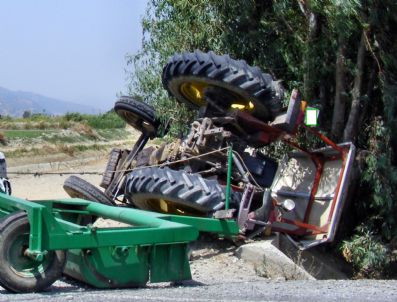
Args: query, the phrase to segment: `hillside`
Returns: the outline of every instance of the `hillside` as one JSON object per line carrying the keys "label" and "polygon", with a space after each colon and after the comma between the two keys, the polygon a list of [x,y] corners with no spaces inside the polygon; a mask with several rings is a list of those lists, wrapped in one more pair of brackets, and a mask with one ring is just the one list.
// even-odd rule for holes
{"label": "hillside", "polygon": [[0,87],[0,115],[4,116],[21,117],[24,111],[29,111],[32,113],[45,113],[51,115],[60,115],[69,112],[76,112],[90,114],[96,114],[100,112],[99,109],[85,105],[77,104],[29,92],[19,91],[14,91]]}

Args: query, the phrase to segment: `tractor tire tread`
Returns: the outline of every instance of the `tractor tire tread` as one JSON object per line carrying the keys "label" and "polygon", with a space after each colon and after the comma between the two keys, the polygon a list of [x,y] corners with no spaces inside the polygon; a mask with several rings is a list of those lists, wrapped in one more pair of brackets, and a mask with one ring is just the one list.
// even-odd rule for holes
{"label": "tractor tire tread", "polygon": [[208,79],[219,82],[233,89],[237,89],[256,101],[255,107],[257,111],[256,114],[268,120],[272,120],[281,111],[281,107],[282,91],[275,88],[280,86],[277,81],[274,81],[271,75],[264,73],[257,67],[248,65],[244,60],[232,60],[229,55],[217,55],[211,51],[207,53],[197,50],[192,53],[188,52],[172,55],[163,69],[162,82],[165,89],[179,101],[186,103],[189,107],[198,108],[193,104],[180,93],[178,87],[174,87],[173,81],[178,78],[189,77],[195,77],[203,80]]}
{"label": "tractor tire tread", "polygon": [[70,197],[75,198],[79,198],[87,200],[96,202],[107,205],[115,205],[114,201],[98,188],[90,183],[79,177],[72,175],[65,180],[63,187],[66,192]]}
{"label": "tractor tire tread", "polygon": [[152,198],[157,199],[164,199],[175,204],[190,208],[202,213],[211,213],[223,207],[225,200],[224,187],[219,184],[216,180],[211,180],[203,178],[200,174],[190,174],[183,170],[173,170],[167,167],[163,168],[153,167],[136,170],[131,172],[127,175],[125,197],[131,201],[136,206],[144,210],[153,210],[145,201]]}

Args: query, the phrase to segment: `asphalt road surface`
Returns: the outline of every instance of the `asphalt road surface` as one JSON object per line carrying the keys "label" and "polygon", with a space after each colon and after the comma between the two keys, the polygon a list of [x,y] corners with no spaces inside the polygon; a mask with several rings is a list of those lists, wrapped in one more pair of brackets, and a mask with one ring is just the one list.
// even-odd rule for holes
{"label": "asphalt road surface", "polygon": [[397,281],[354,280],[346,281],[273,281],[267,280],[265,281],[235,282],[224,282],[208,284],[189,284],[181,286],[172,286],[168,284],[150,285],[146,288],[114,290],[95,290],[84,287],[78,284],[58,281],[47,292],[30,294],[12,294],[0,288],[0,301],[80,301],[84,302],[93,301],[171,301],[175,302],[184,301],[195,302],[201,301],[205,302],[220,301],[289,301],[300,302],[319,301],[323,302],[332,301],[355,301],[359,302],[368,301],[397,301]]}

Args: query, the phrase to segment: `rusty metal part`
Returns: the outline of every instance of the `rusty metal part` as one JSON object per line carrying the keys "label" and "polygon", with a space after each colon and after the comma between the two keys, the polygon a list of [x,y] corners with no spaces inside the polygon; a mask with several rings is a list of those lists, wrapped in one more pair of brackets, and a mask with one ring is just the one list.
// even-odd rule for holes
{"label": "rusty metal part", "polygon": [[205,145],[205,138],[204,136],[207,131],[211,128],[212,124],[212,123],[211,119],[207,118],[204,118],[201,125],[200,126],[198,136],[196,143],[197,145],[202,146],[200,145]]}
{"label": "rusty metal part", "polygon": [[215,127],[211,118],[204,118],[200,121],[194,121],[191,125],[191,129],[189,134],[183,144],[186,150],[190,150],[196,153],[203,151],[199,148],[205,147],[209,148],[216,149],[220,148],[223,144],[225,139],[231,137],[231,132],[226,130],[222,127]]}
{"label": "rusty metal part", "polygon": [[176,160],[178,155],[180,152],[181,141],[179,138],[178,140],[171,143],[164,143],[157,149],[153,152],[151,153],[148,165],[155,165],[166,162],[171,162]]}
{"label": "rusty metal part", "polygon": [[235,211],[236,213],[236,209],[230,209],[228,210],[221,210],[217,211],[213,214],[213,218],[218,219],[232,219],[234,216]]}
{"label": "rusty metal part", "polygon": [[139,167],[146,166],[150,163],[151,154],[156,150],[156,148],[152,146],[145,148],[140,152],[137,154],[136,159],[135,167]]}
{"label": "rusty metal part", "polygon": [[271,126],[250,115],[249,113],[242,111],[236,111],[236,116],[235,114],[237,124],[240,125],[247,134],[247,141],[257,147],[260,146],[264,146],[280,138],[284,133],[282,130]]}
{"label": "rusty metal part", "polygon": [[250,224],[249,221],[248,215],[250,211],[252,200],[254,193],[254,186],[248,183],[245,187],[240,205],[237,222],[241,231],[245,232],[247,230],[252,230],[254,226],[251,222]]}
{"label": "rusty metal part", "polygon": [[121,170],[116,172],[112,181],[109,185],[105,192],[105,194],[112,198],[113,198],[117,197],[115,195],[118,190],[119,186],[121,185],[121,181],[126,173],[124,171],[128,169],[131,165],[132,161],[136,158],[137,154],[142,150],[146,143],[149,139],[149,135],[145,134],[147,133],[142,133],[139,138],[137,142],[134,145],[132,150],[118,168],[119,170]]}

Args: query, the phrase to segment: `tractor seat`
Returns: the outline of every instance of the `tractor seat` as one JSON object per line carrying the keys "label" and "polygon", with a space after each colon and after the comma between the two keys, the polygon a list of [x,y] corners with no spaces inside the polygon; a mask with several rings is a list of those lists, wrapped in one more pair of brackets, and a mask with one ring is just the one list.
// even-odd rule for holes
{"label": "tractor seat", "polygon": [[294,89],[291,94],[291,95],[287,111],[282,113],[278,115],[270,125],[288,133],[293,133],[296,127],[301,121],[302,117],[301,112],[301,98],[297,89]]}

